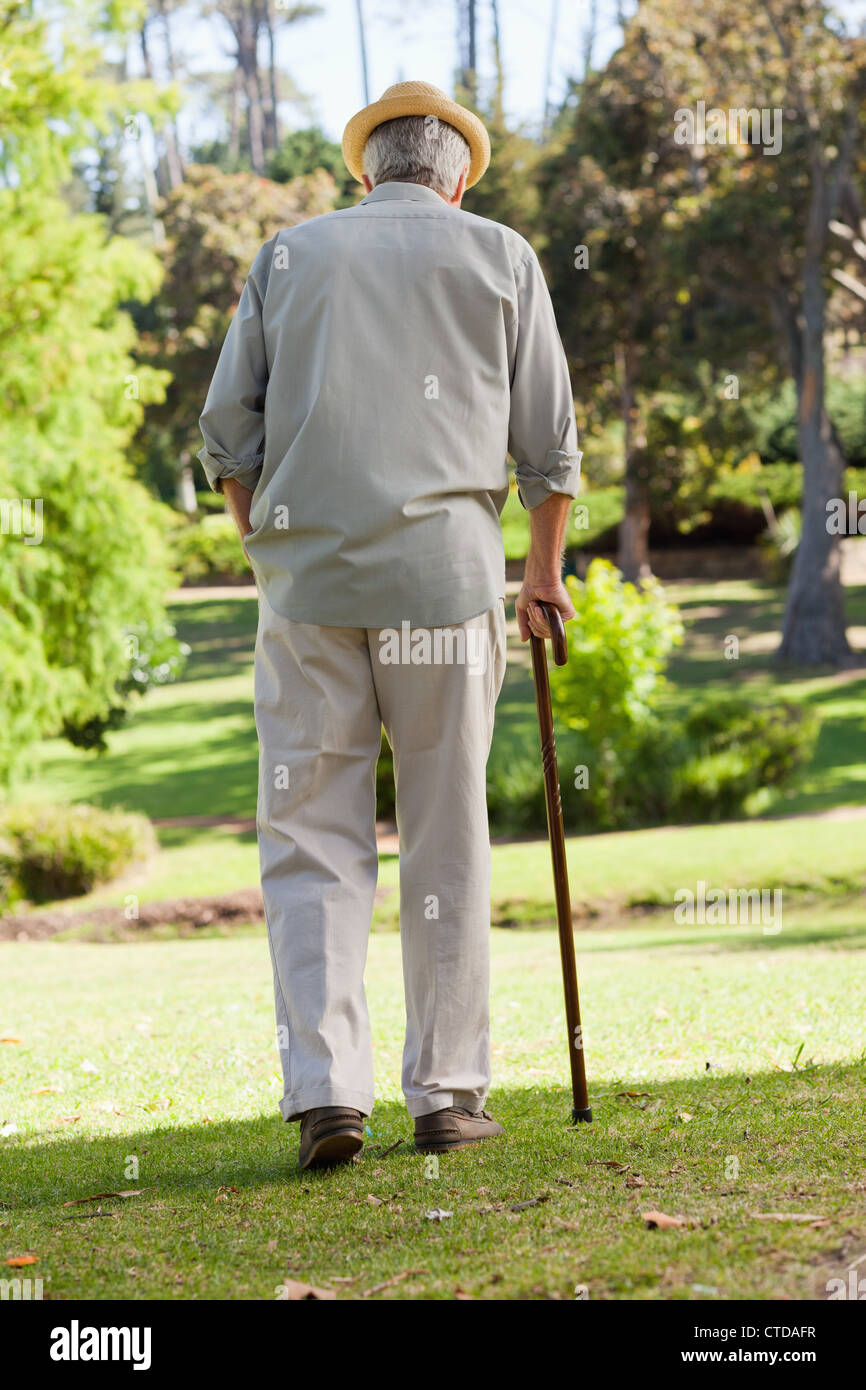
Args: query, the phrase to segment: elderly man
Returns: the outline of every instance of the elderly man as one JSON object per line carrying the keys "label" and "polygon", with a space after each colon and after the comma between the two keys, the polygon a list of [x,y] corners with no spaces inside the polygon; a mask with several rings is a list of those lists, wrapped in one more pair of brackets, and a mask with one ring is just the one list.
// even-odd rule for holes
{"label": "elderly man", "polygon": [[574,616],[560,573],[563,538],[580,466],[569,375],[542,272],[530,244],[508,227],[460,210],[461,199],[490,163],[489,140],[480,119],[429,84],[402,81],[350,120],[342,143],[347,166],[368,191],[360,203],[277,233],[256,256],[220,356],[200,422],[206,446],[199,454],[211,485],[226,495],[259,584],[260,612],[255,662],[255,713],[260,746],[258,833],[284,1087],[281,1115],[301,1122],[300,1167],[344,1161],[358,1151],[374,1100],[373,1060],[363,978],[377,874],[375,774],[383,724],[394,756],[400,859],[400,922],[407,1021],[401,1082],[419,1150],[441,1152],[503,1132],[483,1107],[489,1090],[489,846],[485,777],[496,703],[505,670],[504,554],[499,516],[508,493],[507,452],[513,457],[520,498],[530,515],[531,546],[516,611],[521,638],[549,635],[539,598]]}

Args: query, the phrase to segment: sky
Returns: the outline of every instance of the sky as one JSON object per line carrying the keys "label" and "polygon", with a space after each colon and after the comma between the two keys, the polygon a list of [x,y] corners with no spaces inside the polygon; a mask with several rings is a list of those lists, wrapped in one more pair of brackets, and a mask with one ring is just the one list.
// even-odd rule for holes
{"label": "sky", "polygon": [[[321,14],[295,24],[281,24],[278,33],[278,66],[300,92],[301,101],[282,103],[279,114],[284,131],[315,123],[337,142],[348,119],[365,104],[355,0],[321,0]],[[529,134],[538,134],[543,116],[548,49],[552,26],[555,36],[551,56],[550,99],[555,107],[566,93],[568,78],[581,72],[591,0],[499,0],[500,37],[505,77],[505,106],[510,125],[523,125]],[[458,58],[456,0],[364,0],[371,99],[376,99],[393,82],[410,79],[428,81],[452,94]],[[216,13],[202,21],[189,8],[176,11],[172,31],[175,49],[193,80],[185,84],[185,101],[179,124],[184,149],[224,133],[217,117],[196,92],[195,73],[232,70],[232,41],[225,23]],[[597,0],[598,16],[594,63],[602,66],[618,45],[617,0]],[[478,0],[478,64],[483,98],[493,79],[491,0]],[[866,0],[837,0],[836,6],[849,22],[866,29]],[[157,24],[150,25],[150,41],[157,72],[162,67],[161,37]],[[129,48],[133,71],[140,65],[136,43]],[[273,0],[275,10],[290,8],[294,0]],[[630,16],[638,0],[624,0],[623,8]]]}
{"label": "sky", "polygon": [[[308,107],[283,104],[280,115],[287,128],[318,122],[332,139],[339,140],[347,120],[365,104],[355,0],[322,0],[322,14],[293,25],[283,24],[278,41],[278,64],[308,99]],[[553,48],[551,94],[554,104],[564,96],[568,76],[582,69],[583,35],[589,11],[589,0],[499,0],[501,46],[505,73],[505,103],[508,116],[537,130],[542,117],[547,49],[553,9],[557,10],[556,41]],[[451,93],[457,61],[456,0],[364,0],[371,99],[376,100],[388,85],[401,80],[426,80]],[[222,21],[215,15],[206,22],[193,20],[181,11],[173,31],[176,48],[182,51],[191,72],[231,68],[227,54],[231,44]],[[479,72],[482,83],[492,80],[492,28],[490,0],[478,0],[479,30]],[[210,138],[217,133],[193,98],[188,104],[180,123],[183,143]],[[595,57],[601,61],[615,49],[618,33],[612,0],[600,0],[602,15]],[[159,54],[159,32],[155,28],[150,42]]]}

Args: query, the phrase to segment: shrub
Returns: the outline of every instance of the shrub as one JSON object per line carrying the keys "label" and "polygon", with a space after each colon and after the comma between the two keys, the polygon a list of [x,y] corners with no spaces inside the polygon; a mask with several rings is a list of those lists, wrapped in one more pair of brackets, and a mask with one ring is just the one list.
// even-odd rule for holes
{"label": "shrub", "polygon": [[755,706],[742,699],[730,697],[703,702],[691,711],[681,727],[691,754],[674,772],[670,810],[672,818],[687,821],[709,821],[732,817],[741,812],[748,797],[760,789],[785,786],[812,756],[819,723],[812,711],[786,700],[769,707]]}
{"label": "shrub", "polygon": [[[729,696],[701,701],[680,718],[666,716],[660,706],[666,687],[664,668],[671,649],[683,639],[679,613],[666,602],[660,585],[651,581],[640,592],[606,561],[593,560],[584,583],[567,579],[577,616],[567,625],[569,662],[551,672],[563,812],[568,830],[612,830],[664,824],[715,821],[744,814],[748,800],[757,790],[784,787],[812,756],[818,725],[813,712],[786,700],[767,707]],[[535,748],[506,765],[495,757],[488,771],[488,804],[494,828],[502,834],[544,830],[545,814],[540,756]]]}
{"label": "shrub", "polygon": [[[507,764],[499,760],[489,763],[487,773],[487,803],[491,823],[500,834],[518,835],[545,828],[546,822],[543,769],[537,741],[532,755],[523,754],[511,759]],[[566,771],[561,767],[561,777]]]}
{"label": "shrub", "polygon": [[238,535],[237,528],[232,518],[222,512],[203,517],[200,521],[178,527],[171,536],[173,562],[185,582],[199,582],[217,579],[236,579],[250,575],[249,566]]}
{"label": "shrub", "polygon": [[121,873],[130,864],[149,855],[155,847],[155,838],[149,820],[144,816],[82,804],[67,806],[15,806],[0,812],[0,895],[5,892],[6,905],[22,898],[38,903],[84,894]]}
{"label": "shrub", "polygon": [[554,712],[561,724],[579,734],[579,759],[589,768],[590,794],[600,828],[614,822],[616,790],[639,748],[644,745],[643,731],[651,722],[665,688],[663,669],[672,647],[682,642],[683,630],[677,609],[666,602],[661,585],[650,579],[641,590],[624,580],[614,565],[598,558],[590,564],[584,583],[571,576],[566,582],[577,614],[567,627],[569,654],[568,665],[554,670],[551,679]]}
{"label": "shrub", "polygon": [[[718,697],[699,703],[680,721],[655,716],[646,722],[624,752],[608,760],[600,794],[587,745],[578,738],[573,742],[560,741],[560,772],[564,815],[568,829],[628,829],[654,825],[713,822],[743,816],[748,799],[758,790],[785,787],[812,756],[819,723],[813,712],[786,700],[763,708],[733,697]],[[589,767],[589,786],[576,790],[570,768],[575,761]],[[535,829],[543,829],[544,817],[536,819]]]}

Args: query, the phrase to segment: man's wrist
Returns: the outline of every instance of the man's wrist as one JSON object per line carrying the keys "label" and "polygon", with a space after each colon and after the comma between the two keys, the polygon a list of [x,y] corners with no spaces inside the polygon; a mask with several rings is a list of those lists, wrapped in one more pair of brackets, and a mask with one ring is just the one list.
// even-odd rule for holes
{"label": "man's wrist", "polygon": [[524,583],[531,583],[539,585],[556,585],[560,583],[562,578],[562,566],[561,561],[553,560],[541,563],[528,556],[525,568]]}

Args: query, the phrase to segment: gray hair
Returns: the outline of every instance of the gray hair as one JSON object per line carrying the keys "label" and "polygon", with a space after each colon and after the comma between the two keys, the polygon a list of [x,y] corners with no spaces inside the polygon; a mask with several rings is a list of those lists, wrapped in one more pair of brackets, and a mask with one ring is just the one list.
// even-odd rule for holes
{"label": "gray hair", "polygon": [[471,153],[468,142],[456,128],[434,116],[403,116],[389,120],[374,128],[366,142],[363,153],[363,169],[374,186],[392,180],[428,185],[448,199],[455,193],[462,168],[470,163]]}

